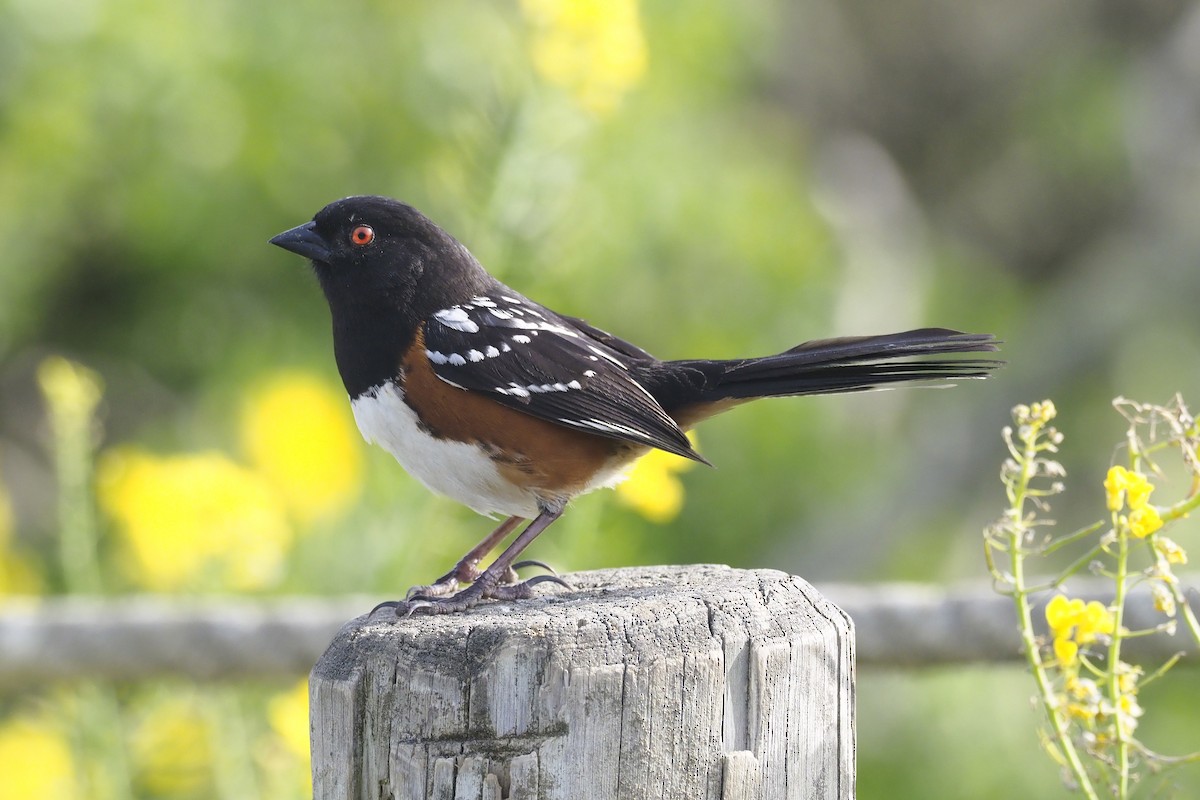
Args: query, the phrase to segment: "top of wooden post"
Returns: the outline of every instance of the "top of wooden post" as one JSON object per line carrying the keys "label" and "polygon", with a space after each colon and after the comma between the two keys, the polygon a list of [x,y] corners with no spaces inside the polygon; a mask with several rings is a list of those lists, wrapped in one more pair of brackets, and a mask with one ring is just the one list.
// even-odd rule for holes
{"label": "top of wooden post", "polygon": [[741,571],[718,565],[593,571],[569,576],[574,591],[549,590],[532,601],[485,603],[466,613],[398,619],[385,610],[347,623],[314,669],[311,683],[315,797],[319,800],[354,798],[522,800],[633,798],[847,798],[853,796],[853,674],[851,622],[802,579],[771,570]]}

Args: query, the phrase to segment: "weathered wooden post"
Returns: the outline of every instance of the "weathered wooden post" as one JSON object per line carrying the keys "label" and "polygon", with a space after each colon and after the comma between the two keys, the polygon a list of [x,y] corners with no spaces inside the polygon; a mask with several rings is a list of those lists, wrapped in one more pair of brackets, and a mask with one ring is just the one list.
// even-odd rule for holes
{"label": "weathered wooden post", "polygon": [[569,576],[576,590],[522,602],[485,604],[464,614],[398,620],[381,611],[371,621],[362,616],[344,627],[311,673],[314,800],[635,800],[642,798],[731,800],[854,797],[855,759],[853,630],[849,618],[801,579],[771,570],[743,571],[711,565],[596,571]]}

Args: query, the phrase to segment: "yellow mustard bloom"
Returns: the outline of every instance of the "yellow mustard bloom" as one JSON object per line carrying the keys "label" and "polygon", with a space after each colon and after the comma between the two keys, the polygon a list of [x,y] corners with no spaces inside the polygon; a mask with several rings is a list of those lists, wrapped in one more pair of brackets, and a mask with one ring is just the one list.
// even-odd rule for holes
{"label": "yellow mustard bloom", "polygon": [[1115,629],[1115,618],[1107,606],[1097,601],[1092,601],[1087,603],[1082,612],[1077,618],[1075,639],[1078,643],[1084,644],[1092,643],[1100,634],[1111,635]]}
{"label": "yellow mustard bloom", "polygon": [[1143,674],[1143,670],[1140,667],[1123,662],[1119,662],[1117,667],[1118,689],[1123,694],[1135,695],[1138,690],[1138,682]]}
{"label": "yellow mustard bloom", "polygon": [[307,680],[301,680],[291,689],[274,697],[270,702],[268,710],[268,717],[271,727],[283,742],[288,751],[307,765],[310,760],[309,689]]}
{"label": "yellow mustard bloom", "polygon": [[1112,511],[1117,511],[1127,504],[1131,511],[1147,507],[1149,495],[1155,488],[1144,475],[1130,471],[1120,466],[1113,466],[1108,472],[1104,483],[1108,508]]}
{"label": "yellow mustard bloom", "polygon": [[651,521],[661,524],[671,521],[680,513],[684,500],[684,487],[677,474],[694,466],[694,462],[661,450],[654,449],[637,461],[625,480],[615,488],[620,501]]}
{"label": "yellow mustard bloom", "polygon": [[243,590],[267,586],[276,580],[293,535],[283,505],[276,492],[262,477],[217,453],[162,457],[135,450],[116,450],[103,455],[98,468],[98,498],[103,509],[115,519],[133,558],[138,583],[154,590],[226,586]]}
{"label": "yellow mustard bloom", "polygon": [[1152,594],[1155,611],[1156,610],[1169,617],[1174,617],[1177,610],[1174,594],[1168,586],[1162,581],[1157,580],[1152,583]]}
{"label": "yellow mustard bloom", "polygon": [[1050,600],[1045,609],[1045,619],[1056,639],[1065,634],[1069,637],[1071,629],[1075,626],[1078,616],[1084,611],[1084,602],[1078,598],[1069,600],[1066,596],[1059,594]]}
{"label": "yellow mustard bloom", "polygon": [[0,785],[0,798],[36,798],[40,800],[67,800],[79,796],[74,782],[74,770],[69,742],[62,732],[43,722],[26,718],[16,718],[0,724]]}
{"label": "yellow mustard bloom", "polygon": [[1068,676],[1065,682],[1065,687],[1069,695],[1067,706],[1068,713],[1073,717],[1087,724],[1093,723],[1098,715],[1103,696],[1098,686],[1094,680],[1089,678],[1080,678],[1076,672]]}
{"label": "yellow mustard bloom", "polygon": [[60,356],[51,356],[42,361],[37,370],[37,379],[43,394],[54,409],[53,418],[64,420],[65,424],[77,426],[89,424],[104,392],[102,381],[93,371]]}
{"label": "yellow mustard bloom", "polygon": [[1124,501],[1124,493],[1128,485],[1130,473],[1123,466],[1113,466],[1108,470],[1104,484],[1106,495],[1107,506],[1110,511],[1116,511],[1122,508]]}
{"label": "yellow mustard bloom", "polygon": [[1164,525],[1159,513],[1153,506],[1145,505],[1131,511],[1128,517],[1128,524],[1130,533],[1137,538],[1144,538],[1158,530]]}
{"label": "yellow mustard bloom", "polygon": [[16,553],[0,548],[0,597],[7,595],[34,595],[41,594],[44,588],[40,575],[30,562]]}
{"label": "yellow mustard bloom", "polygon": [[1056,649],[1060,640],[1072,640],[1079,644],[1089,644],[1102,634],[1111,635],[1115,629],[1115,619],[1109,609],[1097,600],[1086,603],[1079,598],[1069,599],[1062,595],[1056,595],[1047,605],[1045,611],[1046,619],[1054,637]]}
{"label": "yellow mustard bloom", "polygon": [[1147,506],[1149,496],[1155,487],[1143,475],[1136,473],[1130,473],[1127,489],[1127,503],[1130,509],[1137,510]]}
{"label": "yellow mustard bloom", "polygon": [[187,698],[161,702],[151,708],[135,729],[131,741],[131,754],[137,783],[152,797],[193,797],[214,796],[212,735],[203,711]]}
{"label": "yellow mustard bloom", "polygon": [[583,108],[597,115],[611,114],[625,93],[638,82],[645,72],[647,61],[646,47],[642,31],[637,0],[521,0],[521,7],[533,30],[531,53],[535,68],[544,80],[569,91]]}
{"label": "yellow mustard bloom", "polygon": [[1159,556],[1166,560],[1169,564],[1187,564],[1188,560],[1187,553],[1178,543],[1166,536],[1158,536],[1154,541],[1154,546]]}
{"label": "yellow mustard bloom", "polygon": [[362,484],[362,443],[352,420],[344,394],[333,390],[325,383],[306,373],[290,372],[276,375],[267,380],[252,393],[243,407],[241,418],[241,439],[243,448],[255,469],[274,485],[297,518],[306,523],[341,511],[356,499]]}
{"label": "yellow mustard bloom", "polygon": [[1112,716],[1115,709],[1115,716],[1124,736],[1132,735],[1138,724],[1138,718],[1143,715],[1143,710],[1134,694],[1121,694],[1118,699],[1116,709],[1109,703],[1103,703],[1101,709],[1104,714]]}
{"label": "yellow mustard bloom", "polygon": [[1072,667],[1078,662],[1078,654],[1079,648],[1077,644],[1069,638],[1065,637],[1056,637],[1053,641],[1053,649],[1060,666],[1065,669]]}
{"label": "yellow mustard bloom", "polygon": [[10,500],[4,485],[1,481],[0,484],[0,549],[7,547],[11,540],[13,525],[13,520]]}

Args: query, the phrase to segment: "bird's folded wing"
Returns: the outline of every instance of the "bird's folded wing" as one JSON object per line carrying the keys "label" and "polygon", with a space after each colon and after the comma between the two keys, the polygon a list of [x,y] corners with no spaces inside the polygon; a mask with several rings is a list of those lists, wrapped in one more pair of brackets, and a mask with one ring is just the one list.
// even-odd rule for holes
{"label": "bird's folded wing", "polygon": [[593,330],[512,293],[483,296],[434,313],[424,325],[425,354],[438,378],[464,390],[483,393],[496,401],[536,417],[607,437],[651,446],[702,461],[674,420],[629,372],[629,365],[644,351],[620,352],[591,334]]}

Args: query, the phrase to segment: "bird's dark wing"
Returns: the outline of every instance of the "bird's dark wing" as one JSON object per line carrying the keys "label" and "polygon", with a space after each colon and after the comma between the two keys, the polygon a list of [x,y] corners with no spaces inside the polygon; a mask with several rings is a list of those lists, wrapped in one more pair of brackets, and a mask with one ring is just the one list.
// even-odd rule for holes
{"label": "bird's dark wing", "polygon": [[533,416],[602,436],[651,446],[685,457],[703,461],[673,419],[629,371],[630,365],[652,358],[639,349],[611,336],[607,338],[625,347],[618,350],[593,334],[609,335],[559,315],[514,293],[496,292],[435,312],[424,324],[425,353],[437,377],[454,386],[487,395],[493,400]]}

